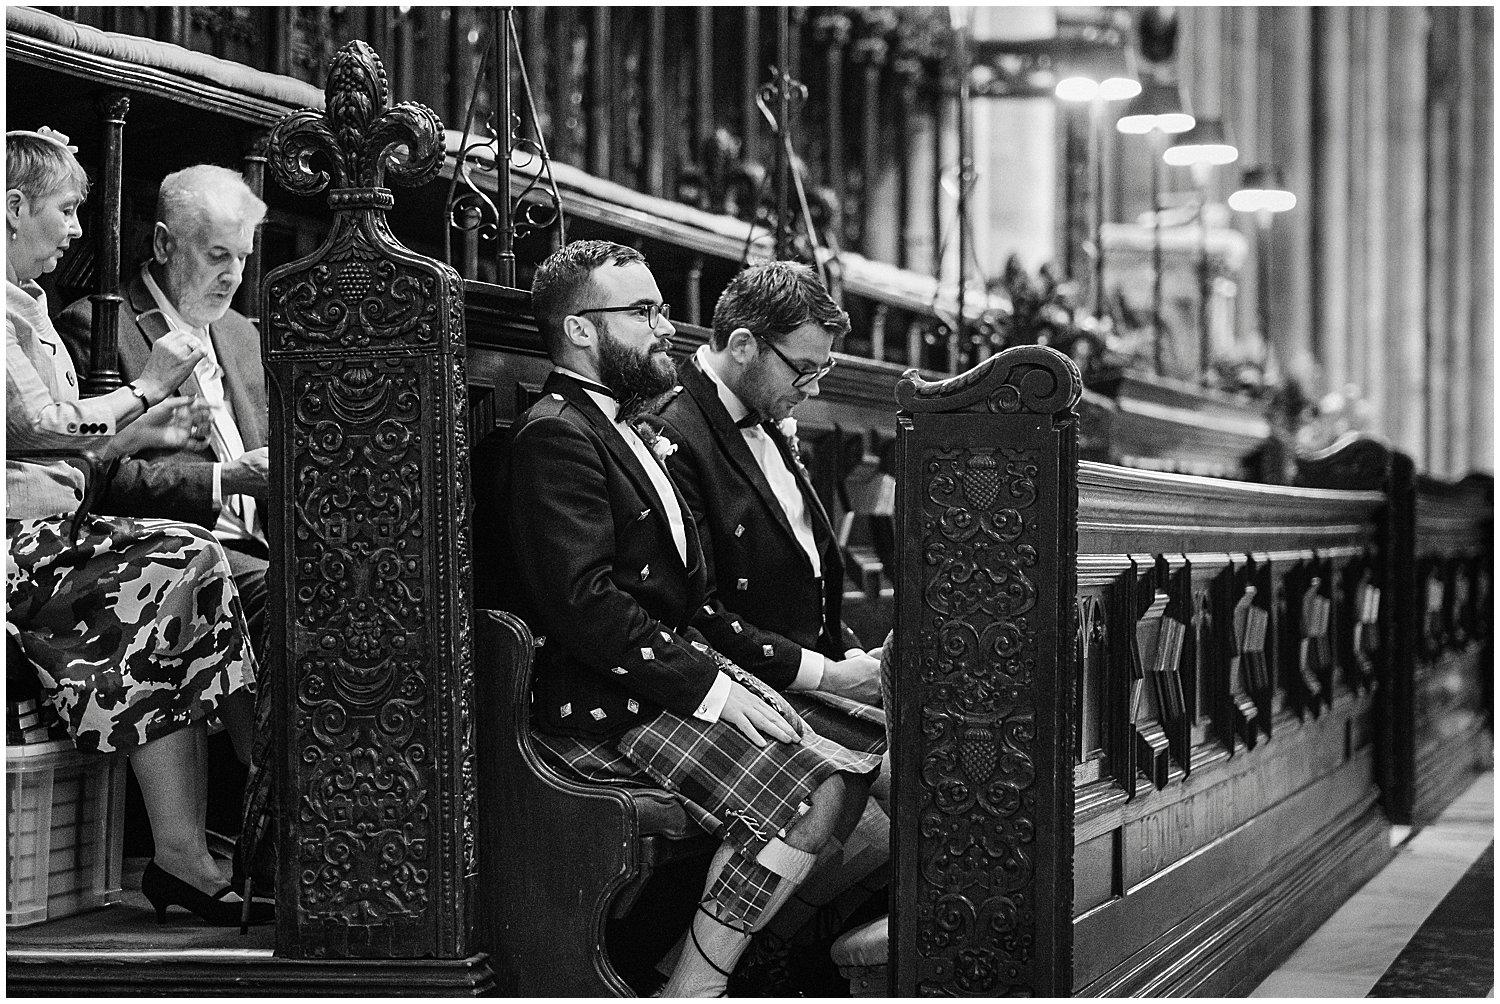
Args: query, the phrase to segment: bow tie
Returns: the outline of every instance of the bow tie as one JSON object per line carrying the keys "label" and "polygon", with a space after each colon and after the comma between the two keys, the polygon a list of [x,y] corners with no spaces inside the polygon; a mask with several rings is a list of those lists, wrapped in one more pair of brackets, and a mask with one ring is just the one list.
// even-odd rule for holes
{"label": "bow tie", "polygon": [[736,421],[736,427],[741,430],[758,427],[763,424],[761,419],[758,414],[751,412]]}

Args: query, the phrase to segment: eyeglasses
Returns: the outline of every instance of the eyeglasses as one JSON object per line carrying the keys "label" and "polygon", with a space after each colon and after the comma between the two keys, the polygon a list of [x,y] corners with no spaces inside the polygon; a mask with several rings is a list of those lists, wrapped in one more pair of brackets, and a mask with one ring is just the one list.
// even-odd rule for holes
{"label": "eyeglasses", "polygon": [[624,306],[615,306],[599,308],[588,308],[575,312],[580,314],[593,313],[629,312],[635,313],[646,321],[649,328],[654,331],[661,321],[670,321],[670,305],[666,303],[650,303]]}
{"label": "eyeglasses", "polygon": [[827,375],[836,366],[836,360],[831,356],[825,363],[810,369],[800,365],[786,355],[764,336],[757,334],[753,336],[763,343],[792,370],[795,376],[791,385],[795,388],[801,388]]}

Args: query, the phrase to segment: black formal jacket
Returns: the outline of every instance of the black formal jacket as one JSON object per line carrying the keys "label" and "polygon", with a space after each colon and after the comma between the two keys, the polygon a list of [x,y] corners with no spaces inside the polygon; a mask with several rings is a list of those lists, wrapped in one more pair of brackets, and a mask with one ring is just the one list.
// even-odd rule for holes
{"label": "black formal jacket", "polygon": [[[212,450],[149,451],[123,461],[98,508],[101,512],[177,519],[213,528],[219,516],[212,494]],[[259,333],[246,317],[231,310],[208,328],[223,375],[225,396],[247,451],[267,444],[268,405]],[[120,377],[127,383],[141,375],[156,340],[170,330],[139,272],[122,289],[123,298],[116,324]],[[89,298],[74,301],[54,322],[80,373],[90,372],[92,308]]]}
{"label": "black formal jacket", "polygon": [[554,372],[545,383],[543,396],[517,422],[510,450],[507,505],[512,557],[518,580],[517,611],[545,641],[538,650],[533,696],[536,726],[547,732],[584,736],[611,736],[650,719],[664,708],[688,717],[698,708],[720,672],[714,660],[691,643],[708,644],[752,672],[757,651],[728,618],[713,617],[705,608],[709,585],[695,524],[682,497],[688,560],[680,558],[646,469],[576,379]]}
{"label": "black formal jacket", "polygon": [[[859,641],[841,622],[843,565],[830,520],[799,460],[790,464],[808,510],[822,562],[822,580],[813,578],[813,569],[767,479],[719,397],[716,386],[693,359],[678,368],[683,390],[664,405],[656,417],[664,434],[679,446],[666,463],[695,517],[714,594],[709,602],[741,617],[744,632],[758,649],[776,654],[759,665],[745,666],[777,689],[784,689],[795,679],[804,647],[837,660]],[[792,460],[788,442],[772,424],[763,427],[786,460]]]}

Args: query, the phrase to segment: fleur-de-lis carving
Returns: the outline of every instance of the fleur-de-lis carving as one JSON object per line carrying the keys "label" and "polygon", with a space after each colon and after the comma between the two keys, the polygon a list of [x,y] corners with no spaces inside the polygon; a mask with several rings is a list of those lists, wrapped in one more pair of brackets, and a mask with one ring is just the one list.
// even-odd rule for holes
{"label": "fleur-de-lis carving", "polygon": [[[370,45],[355,39],[342,47],[333,59],[325,90],[325,112],[305,108],[282,119],[272,130],[268,163],[279,185],[299,195],[313,195],[332,184],[333,189],[382,188],[387,176],[395,183],[412,188],[430,181],[439,171],[444,155],[442,123],[433,109],[409,100],[391,108],[389,87],[383,64]],[[318,154],[327,165],[327,170],[312,164]]]}

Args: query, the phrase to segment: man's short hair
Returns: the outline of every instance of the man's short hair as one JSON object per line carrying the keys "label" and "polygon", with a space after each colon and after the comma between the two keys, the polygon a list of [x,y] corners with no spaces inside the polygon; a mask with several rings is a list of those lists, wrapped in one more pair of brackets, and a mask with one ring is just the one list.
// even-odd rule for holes
{"label": "man's short hair", "polygon": [[607,306],[598,302],[598,290],[592,280],[592,273],[604,264],[622,265],[645,262],[644,256],[634,249],[610,241],[587,240],[572,242],[561,247],[537,266],[532,283],[532,305],[535,318],[549,352],[556,358],[556,351],[563,345],[563,321],[568,316],[590,307]]}
{"label": "man's short hair", "polygon": [[73,154],[61,141],[31,131],[15,131],[6,133],[6,190],[18,190],[31,200],[44,199],[63,189],[68,183],[72,183],[83,197],[87,197],[89,186],[87,175]]}
{"label": "man's short hair", "polygon": [[850,331],[848,314],[834,301],[815,270],[805,264],[788,261],[775,261],[749,266],[733,277],[718,299],[713,316],[711,346],[716,351],[724,349],[734,330],[743,327],[773,343],[781,343],[794,331],[810,322],[815,323],[837,339]]}
{"label": "man's short hair", "polygon": [[166,224],[175,234],[186,235],[192,233],[206,221],[211,211],[226,212],[246,225],[258,225],[264,219],[267,207],[236,171],[216,165],[200,164],[182,169],[167,176],[160,184],[155,220]]}

